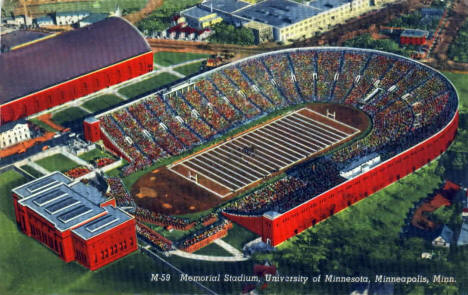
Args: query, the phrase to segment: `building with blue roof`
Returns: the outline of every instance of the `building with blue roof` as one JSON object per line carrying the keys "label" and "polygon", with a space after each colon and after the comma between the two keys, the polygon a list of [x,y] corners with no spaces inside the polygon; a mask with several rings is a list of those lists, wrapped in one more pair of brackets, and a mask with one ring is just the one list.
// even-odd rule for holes
{"label": "building with blue roof", "polygon": [[[203,2],[197,7],[196,11],[204,10],[207,13],[215,13],[226,21],[238,26],[239,25],[245,26],[255,31],[258,28],[266,32],[265,25],[272,31],[273,40],[288,43],[294,40],[305,38],[309,38],[320,32],[326,31],[335,25],[344,23],[351,18],[356,17],[372,10],[380,8],[387,3],[394,2],[394,0],[319,0],[309,1],[304,4],[289,0],[267,0],[263,1],[237,0],[208,0]],[[263,32],[257,32],[260,36]]]}
{"label": "building with blue roof", "polygon": [[216,12],[209,10],[198,7],[200,6],[195,6],[185,10],[180,13],[182,17],[184,17],[189,26],[199,29],[204,29],[209,27],[215,24],[222,22],[223,19],[219,16],[218,16]]}
{"label": "building with blue roof", "polygon": [[116,207],[115,199],[109,199],[93,186],[71,179],[58,171],[25,184],[12,190],[16,217],[19,228],[27,235],[35,239],[48,247],[65,261],[69,262],[75,260],[91,270],[95,270],[135,251],[137,247],[135,224],[135,220],[133,216]]}

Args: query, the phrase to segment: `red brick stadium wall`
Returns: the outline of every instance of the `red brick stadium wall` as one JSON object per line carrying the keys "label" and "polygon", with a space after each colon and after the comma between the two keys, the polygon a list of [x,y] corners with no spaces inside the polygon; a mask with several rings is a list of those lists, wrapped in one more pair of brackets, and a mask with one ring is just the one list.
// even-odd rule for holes
{"label": "red brick stadium wall", "polygon": [[222,213],[231,220],[262,236],[263,242],[268,242],[275,246],[332,215],[387,186],[420,168],[443,153],[449,146],[455,137],[458,125],[458,110],[451,122],[442,130],[423,142],[392,158],[361,175],[344,183],[273,219],[262,216],[244,216],[226,213]]}
{"label": "red brick stadium wall", "polygon": [[89,94],[110,86],[133,78],[149,72],[153,70],[153,52],[148,52],[102,69],[62,83],[18,99],[0,106],[1,120],[0,124],[2,124],[25,117]]}

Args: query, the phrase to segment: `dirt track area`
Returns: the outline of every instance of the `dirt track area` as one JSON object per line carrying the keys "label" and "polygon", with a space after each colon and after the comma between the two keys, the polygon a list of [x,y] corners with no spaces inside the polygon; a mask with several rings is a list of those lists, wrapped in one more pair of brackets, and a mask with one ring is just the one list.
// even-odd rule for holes
{"label": "dirt track area", "polygon": [[176,215],[200,212],[214,207],[224,201],[219,198],[191,182],[186,180],[165,168],[160,168],[141,177],[132,187],[131,194],[134,198],[136,203],[140,206],[159,213],[169,215]]}
{"label": "dirt track area", "polygon": [[158,8],[162,6],[164,2],[163,0],[148,0],[148,1],[145,7],[138,11],[133,13],[127,15],[123,17],[133,24],[135,24],[141,20],[147,17],[153,11]]}
{"label": "dirt track area", "polygon": [[325,115],[328,109],[329,112],[335,112],[336,120],[351,126],[360,130],[361,131],[365,131],[368,127],[370,123],[370,119],[366,115],[365,113],[359,110],[349,106],[345,105],[336,104],[314,103],[307,107],[317,112]]}

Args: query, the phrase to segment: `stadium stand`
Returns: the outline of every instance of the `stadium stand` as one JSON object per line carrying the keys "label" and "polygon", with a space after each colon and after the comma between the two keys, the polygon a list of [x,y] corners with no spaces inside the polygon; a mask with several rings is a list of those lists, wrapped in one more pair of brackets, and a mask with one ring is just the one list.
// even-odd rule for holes
{"label": "stadium stand", "polygon": [[[227,204],[225,212],[241,216],[257,216],[273,211],[281,214],[344,182],[339,172],[357,159],[374,153],[378,154],[383,162],[429,138],[449,124],[456,115],[458,103],[456,92],[448,80],[441,74],[426,66],[403,57],[378,51],[349,48],[296,48],[258,55],[221,67],[192,78],[187,89],[152,95],[113,112],[100,116],[101,128],[132,162],[132,171],[142,168],[161,157],[178,154],[251,120],[278,109],[309,101],[337,103],[350,105],[365,112],[372,120],[372,128],[369,133],[327,156],[322,156],[288,169],[286,177],[248,194],[243,198]],[[150,127],[150,120],[156,118],[165,128]],[[139,212],[147,218],[162,218],[147,215],[149,213]],[[188,240],[183,242],[184,247],[189,247],[192,242]],[[342,202],[356,202],[357,197]],[[192,239],[203,239],[206,233]],[[333,209],[321,214],[329,216]],[[181,220],[168,222],[177,225]],[[141,130],[148,130],[148,136]]]}

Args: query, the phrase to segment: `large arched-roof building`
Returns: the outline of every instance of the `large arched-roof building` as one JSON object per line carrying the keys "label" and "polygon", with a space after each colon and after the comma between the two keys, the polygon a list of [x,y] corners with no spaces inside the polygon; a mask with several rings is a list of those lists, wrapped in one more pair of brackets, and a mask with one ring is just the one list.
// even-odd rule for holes
{"label": "large arched-roof building", "polygon": [[111,17],[87,27],[60,34],[54,37],[39,41],[0,55],[0,101],[1,123],[12,121],[41,111],[88,94],[153,70],[153,57],[150,47],[139,31],[132,25],[123,19],[116,17]]}

